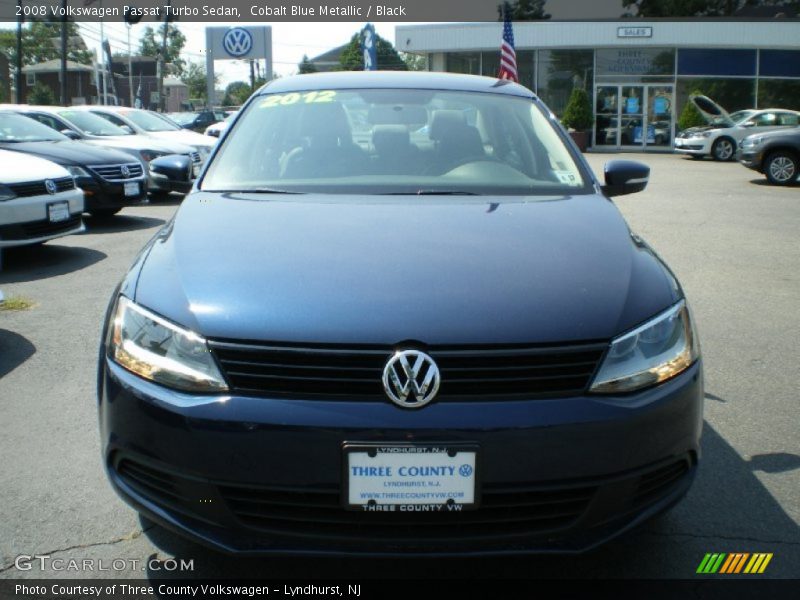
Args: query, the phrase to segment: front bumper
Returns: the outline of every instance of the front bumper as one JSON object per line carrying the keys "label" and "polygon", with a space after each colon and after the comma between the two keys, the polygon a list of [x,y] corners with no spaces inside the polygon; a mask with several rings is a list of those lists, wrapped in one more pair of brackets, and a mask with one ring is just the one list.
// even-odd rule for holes
{"label": "front bumper", "polygon": [[[102,357],[99,376],[100,429],[105,467],[114,488],[123,499],[152,519],[196,541],[224,551],[253,554],[479,554],[533,552],[579,552],[595,547],[669,507],[687,492],[696,469],[702,420],[702,368],[699,362],[679,376],[655,388],[627,397],[578,397],[565,399],[497,402],[441,402],[417,411],[402,410],[389,403],[276,400],[238,396],[197,397],[172,391],[141,379]],[[482,502],[478,510],[452,514],[349,512],[340,507],[343,442],[401,442],[477,444]]]}
{"label": "front bumper", "polygon": [[[84,192],[84,210],[88,212],[99,209],[111,209],[147,203],[147,178],[141,177],[123,182],[112,182],[84,177],[76,179],[76,183]],[[137,195],[126,196],[124,187],[125,183],[134,183],[138,185],[139,191]]]}
{"label": "front bumper", "polygon": [[736,159],[743,165],[755,171],[762,172],[763,153],[762,151],[750,149],[746,150],[739,148],[736,155]]}
{"label": "front bumper", "polygon": [[711,138],[699,137],[694,137],[686,138],[676,137],[674,140],[674,150],[679,153],[702,156],[710,154],[713,141]]}
{"label": "front bumper", "polygon": [[[0,203],[0,248],[40,243],[60,237],[85,231],[80,217],[84,209],[83,195],[80,189],[73,189],[45,197],[39,196],[16,198]],[[50,223],[48,215],[48,204],[68,202],[69,219]]]}

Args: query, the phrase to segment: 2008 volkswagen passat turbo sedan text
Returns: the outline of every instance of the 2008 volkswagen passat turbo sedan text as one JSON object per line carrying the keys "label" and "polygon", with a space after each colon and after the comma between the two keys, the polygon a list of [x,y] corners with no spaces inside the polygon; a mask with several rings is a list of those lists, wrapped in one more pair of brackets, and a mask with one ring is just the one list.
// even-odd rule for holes
{"label": "2008 volkswagen passat turbo sedan text", "polygon": [[479,77],[425,73],[339,73],[280,78],[255,93],[226,132],[178,213],[144,249],[110,301],[99,364],[99,408],[104,466],[117,493],[147,517],[199,542],[225,551],[247,553],[441,554],[587,550],[666,510],[686,493],[696,470],[702,419],[703,384],[699,348],[686,299],[675,277],[647,244],[631,232],[609,197],[644,189],[650,170],[631,161],[611,161],[600,184],[553,116],[530,91],[514,83]]}

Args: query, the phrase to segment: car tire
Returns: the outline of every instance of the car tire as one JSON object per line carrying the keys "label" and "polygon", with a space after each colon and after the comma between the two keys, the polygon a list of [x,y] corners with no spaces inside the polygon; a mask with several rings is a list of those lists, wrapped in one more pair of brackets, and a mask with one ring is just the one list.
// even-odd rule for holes
{"label": "car tire", "polygon": [[797,155],[789,151],[783,150],[779,150],[769,154],[764,162],[763,171],[770,183],[777,185],[784,186],[789,185],[796,181],[800,172],[800,161]]}
{"label": "car tire", "polygon": [[717,161],[725,162],[733,160],[736,152],[736,145],[733,139],[726,137],[722,137],[714,142],[711,152],[713,158]]}
{"label": "car tire", "polygon": [[88,212],[93,218],[108,218],[114,216],[122,210],[121,206],[116,208],[112,208],[94,209]]}
{"label": "car tire", "polygon": [[691,154],[687,156],[689,156],[692,160],[701,160],[705,157],[703,155]]}

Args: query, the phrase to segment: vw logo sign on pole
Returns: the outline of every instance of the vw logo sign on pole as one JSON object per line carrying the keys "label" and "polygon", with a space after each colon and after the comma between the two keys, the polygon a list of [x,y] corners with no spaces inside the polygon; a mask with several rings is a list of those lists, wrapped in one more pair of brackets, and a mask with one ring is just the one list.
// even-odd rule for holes
{"label": "vw logo sign on pole", "polygon": [[429,403],[437,394],[440,384],[440,374],[437,366],[431,357],[423,352],[412,350],[396,351],[389,360],[384,369],[382,381],[385,392],[394,403],[404,408],[419,408]]}
{"label": "vw logo sign on pole", "polygon": [[45,187],[47,192],[52,195],[56,193],[57,191],[57,187],[54,181],[48,179],[43,183],[45,183]]}
{"label": "vw logo sign on pole", "polygon": [[374,26],[371,24],[367,24],[362,31],[362,44],[364,67],[364,71],[368,71],[377,70],[377,58],[375,34]]}
{"label": "vw logo sign on pole", "polygon": [[251,34],[247,29],[237,27],[231,29],[225,33],[223,40],[223,47],[228,54],[233,57],[240,57],[249,53],[253,46],[253,38]]}

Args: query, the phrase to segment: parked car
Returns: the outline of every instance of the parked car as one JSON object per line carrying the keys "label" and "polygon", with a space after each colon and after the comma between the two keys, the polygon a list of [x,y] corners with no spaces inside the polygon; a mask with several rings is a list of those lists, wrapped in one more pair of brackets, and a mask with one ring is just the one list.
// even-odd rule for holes
{"label": "parked car", "polygon": [[13,246],[42,243],[55,238],[82,232],[84,228],[81,217],[84,207],[83,193],[76,187],[74,178],[65,168],[50,161],[20,153],[0,149],[0,249]]}
{"label": "parked car", "polygon": [[756,133],[761,133],[785,127],[797,126],[800,122],[800,112],[782,109],[748,109],[729,114],[721,106],[705,96],[693,95],[689,98],[709,123],[709,126],[689,128],[679,133],[675,140],[675,151],[697,158],[701,158],[707,155],[718,161],[734,160],[738,143],[747,136]]}
{"label": "parked car", "polygon": [[147,182],[142,163],[125,153],[71,140],[66,136],[28,117],[9,111],[0,111],[0,149],[18,152],[49,160],[67,169],[84,195],[84,209],[94,216],[109,216],[117,213],[125,206],[139,204],[147,201]]}
{"label": "parked car", "polygon": [[[153,238],[111,298],[99,355],[99,405],[102,453],[110,481],[120,496],[149,518],[202,543],[230,552],[259,553],[441,554],[587,550],[669,508],[687,492],[698,465],[704,384],[699,347],[684,293],[669,268],[628,226],[609,197],[640,191],[646,187],[650,168],[633,161],[610,161],[601,183],[542,102],[523,86],[490,78],[439,73],[366,71],[287,77],[272,81],[250,98],[172,221]],[[373,128],[364,144],[353,142],[351,112],[360,111]]]}
{"label": "parked car", "polygon": [[222,132],[226,130],[238,113],[238,111],[236,111],[231,114],[227,116],[224,120],[214,124],[210,125],[205,129],[204,134],[212,137],[219,138]]}
{"label": "parked car", "polygon": [[123,107],[101,106],[87,106],[81,108],[99,116],[122,128],[127,128],[139,135],[145,135],[169,142],[175,142],[193,147],[200,155],[201,163],[197,164],[196,171],[207,158],[214,144],[201,134],[181,128],[170,121],[161,117],[157,112]]}
{"label": "parked car", "polygon": [[228,116],[224,111],[207,109],[195,112],[189,112],[169,113],[169,117],[177,123],[183,128],[192,130],[201,133],[210,125],[222,121]]}
{"label": "parked car", "polygon": [[770,183],[777,185],[789,185],[800,181],[800,127],[786,129],[748,136],[740,143],[737,158],[744,166],[764,174]]}
{"label": "parked car", "polygon": [[127,153],[144,164],[148,179],[148,189],[151,194],[160,197],[166,196],[172,191],[178,191],[183,185],[176,186],[174,182],[150,172],[149,162],[157,157],[176,154],[189,156],[195,164],[201,164],[201,157],[195,149],[187,145],[135,135],[86,110],[48,106],[0,105],[0,108],[6,108],[30,117],[75,140],[79,140],[102,147],[114,149]]}

